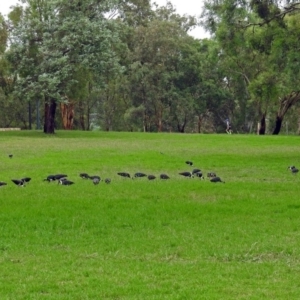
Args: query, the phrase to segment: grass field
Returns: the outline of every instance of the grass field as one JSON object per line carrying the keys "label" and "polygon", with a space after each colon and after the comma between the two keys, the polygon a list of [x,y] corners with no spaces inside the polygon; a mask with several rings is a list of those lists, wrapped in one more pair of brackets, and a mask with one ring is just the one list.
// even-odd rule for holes
{"label": "grass field", "polygon": [[[287,167],[292,164],[300,167],[300,139],[296,136],[212,135],[77,132],[59,132],[51,137],[38,132],[0,132],[0,180],[9,183],[0,189],[0,299],[199,299],[300,299],[300,174],[292,175]],[[190,160],[205,173],[216,172],[226,183],[212,183],[207,180],[181,178],[178,172],[191,170],[185,160]],[[168,181],[139,179],[133,180],[119,177],[116,172],[142,172],[155,175],[166,173],[172,178]],[[46,175],[65,172],[75,184],[71,186],[63,186],[43,181]],[[95,187],[90,180],[84,180],[79,177],[80,171],[111,178],[112,182],[108,185],[102,182]],[[32,181],[24,188],[17,187],[10,180],[30,176]],[[7,156],[12,153],[13,159]]]}

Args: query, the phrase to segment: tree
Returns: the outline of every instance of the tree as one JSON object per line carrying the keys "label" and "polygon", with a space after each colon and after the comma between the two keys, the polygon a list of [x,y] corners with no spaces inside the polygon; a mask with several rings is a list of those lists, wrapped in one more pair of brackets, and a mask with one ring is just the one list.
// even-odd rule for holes
{"label": "tree", "polygon": [[169,2],[166,7],[162,7],[156,10],[155,14],[149,22],[140,24],[134,28],[132,43],[128,48],[132,50],[130,54],[131,65],[128,76],[131,87],[131,97],[133,100],[133,106],[137,108],[144,108],[143,120],[142,122],[144,131],[148,131],[154,127],[158,131],[162,131],[167,124],[166,120],[169,119],[171,104],[176,100],[182,99],[183,93],[180,97],[175,87],[175,80],[178,79],[179,72],[176,68],[181,56],[180,47],[188,38],[187,31],[194,23],[192,18],[186,17],[182,17],[176,14],[171,4]]}
{"label": "tree", "polygon": [[[261,117],[260,133],[265,133],[265,118],[269,110],[272,112],[278,98],[280,99],[276,117],[276,124],[273,134],[279,133],[282,120],[289,107],[299,100],[294,93],[299,90],[294,79],[299,77],[299,68],[293,66],[292,61],[297,63],[296,54],[296,49],[299,49],[299,24],[299,3],[294,2],[282,8],[278,2],[257,1],[243,2],[232,0],[216,1],[205,1],[205,8],[203,16],[203,23],[215,36],[225,57],[224,61],[231,72],[227,74],[228,81],[237,93],[239,86],[243,87],[240,83],[244,81],[244,91],[247,107],[255,105],[258,113]],[[240,74],[234,78],[233,74]]]}
{"label": "tree", "polygon": [[69,97],[73,87],[79,82],[75,74],[84,69],[95,74],[95,78],[101,81],[101,73],[107,59],[114,56],[111,42],[118,39],[108,25],[109,20],[105,19],[105,13],[109,10],[111,3],[107,1],[77,0],[73,1],[63,0],[25,0],[27,5],[23,10],[19,20],[11,30],[11,45],[8,57],[18,75],[18,79],[15,91],[17,95],[26,95],[27,100],[39,98],[44,99],[45,106],[44,111],[44,133],[54,133],[56,108],[58,103],[69,103]]}

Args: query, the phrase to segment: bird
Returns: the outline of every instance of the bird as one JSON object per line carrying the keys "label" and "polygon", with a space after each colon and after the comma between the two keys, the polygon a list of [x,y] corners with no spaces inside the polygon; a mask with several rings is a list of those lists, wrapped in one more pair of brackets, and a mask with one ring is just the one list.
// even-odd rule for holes
{"label": "bird", "polygon": [[192,175],[193,174],[200,172],[203,172],[199,169],[193,169],[192,171]]}
{"label": "bird", "polygon": [[11,158],[13,157],[13,154],[10,154],[8,155],[10,159]]}
{"label": "bird", "polygon": [[134,178],[140,177],[138,178],[140,178],[148,176],[147,175],[143,173],[139,172],[138,172],[134,174]]}
{"label": "bird", "polygon": [[191,161],[186,161],[185,163],[191,166],[193,166],[193,162]]}
{"label": "bird", "polygon": [[75,183],[65,178],[60,178],[62,179],[59,179],[58,183],[62,185],[71,185]]}
{"label": "bird", "polygon": [[94,177],[92,180],[94,185],[96,185],[100,183],[100,178]]}
{"label": "bird", "polygon": [[119,172],[117,173],[119,176],[131,178],[130,174],[125,172]]}
{"label": "bird", "polygon": [[27,177],[20,179],[26,183],[30,182],[31,180],[31,178]]}
{"label": "bird", "polygon": [[7,185],[8,184],[4,182],[0,182],[0,187],[3,186]]}
{"label": "bird", "polygon": [[208,172],[210,173],[207,173],[207,177],[210,178],[216,177],[217,176],[216,173],[212,172]]}
{"label": "bird", "polygon": [[55,180],[60,180],[60,179],[68,177],[68,175],[62,174],[58,174],[54,175]]}
{"label": "bird", "polygon": [[48,175],[47,178],[46,178],[42,181],[48,181],[49,182],[57,180],[55,179],[55,175]]}
{"label": "bird", "polygon": [[195,176],[199,178],[204,179],[204,177],[202,172],[197,172],[193,174],[195,175]]}
{"label": "bird", "polygon": [[100,176],[96,175],[92,175],[94,176],[89,176],[89,179],[94,180],[95,179],[99,180],[100,183],[101,179]]}
{"label": "bird", "polygon": [[111,179],[110,178],[106,178],[105,181],[106,185],[107,184],[111,183]]}
{"label": "bird", "polygon": [[89,179],[89,175],[86,173],[80,173],[79,176],[83,179]]}
{"label": "bird", "polygon": [[300,171],[294,166],[289,166],[288,169],[290,169],[292,173],[296,174],[297,173]]}
{"label": "bird", "polygon": [[62,184],[63,180],[64,181],[68,179],[65,177],[61,177],[63,178],[58,179],[58,184]]}
{"label": "bird", "polygon": [[181,175],[182,175],[182,176],[191,178],[195,176],[190,172],[181,172],[177,174]]}
{"label": "bird", "polygon": [[211,182],[215,183],[219,182],[226,183],[220,179],[222,178],[216,176],[216,177],[211,178],[210,181]]}
{"label": "bird", "polygon": [[12,179],[12,183],[13,182],[17,185],[21,187],[24,187],[25,185],[25,181],[16,179]]}
{"label": "bird", "polygon": [[156,179],[156,176],[152,175],[148,175],[148,180],[152,180]]}
{"label": "bird", "polygon": [[167,180],[165,179],[170,179],[170,177],[166,174],[160,174],[160,179]]}

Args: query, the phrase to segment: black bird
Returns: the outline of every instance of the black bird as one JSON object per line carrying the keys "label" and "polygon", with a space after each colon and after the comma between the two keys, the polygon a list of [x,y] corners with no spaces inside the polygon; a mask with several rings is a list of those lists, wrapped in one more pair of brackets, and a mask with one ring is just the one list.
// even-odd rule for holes
{"label": "black bird", "polygon": [[290,169],[292,173],[296,174],[297,173],[300,171],[294,166],[291,166],[287,168]]}
{"label": "black bird", "polygon": [[0,187],[3,186],[7,185],[8,184],[4,182],[0,182]]}
{"label": "black bird", "polygon": [[190,172],[180,172],[179,175],[183,175],[182,176],[191,178],[194,177],[192,173]]}
{"label": "black bird", "polygon": [[207,177],[209,178],[213,178],[217,176],[216,173],[212,172],[208,172],[210,173],[207,173]]}
{"label": "black bird", "polygon": [[204,177],[202,172],[197,172],[193,174],[195,175],[195,176],[199,178],[204,179]]}
{"label": "black bird", "polygon": [[193,169],[192,174],[198,173],[199,172],[203,172],[199,169]]}
{"label": "black bird", "polygon": [[31,178],[27,177],[20,179],[26,183],[30,182],[31,180]]}
{"label": "black bird", "polygon": [[13,182],[17,185],[21,187],[24,187],[25,185],[25,181],[16,179],[12,179],[12,183]]}
{"label": "black bird", "polygon": [[191,166],[193,166],[193,162],[191,161],[186,161],[185,163]]}
{"label": "black bird", "polygon": [[79,176],[83,179],[89,179],[89,175],[86,173],[80,173]]}
{"label": "black bird", "polygon": [[160,174],[160,179],[167,180],[165,179],[170,179],[170,177],[166,174]]}
{"label": "black bird", "polygon": [[111,179],[110,178],[106,178],[105,181],[106,185],[107,184],[111,183]]}
{"label": "black bird", "polygon": [[94,180],[95,179],[99,180],[100,183],[101,179],[100,176],[96,175],[92,175],[94,176],[89,176],[89,179]]}
{"label": "black bird", "polygon": [[8,155],[10,159],[11,158],[13,157],[13,154],[10,154]]}
{"label": "black bird", "polygon": [[61,177],[63,178],[58,179],[58,184],[62,184],[63,180],[64,181],[68,179],[65,177]]}
{"label": "black bird", "polygon": [[140,178],[148,176],[147,175],[143,173],[139,172],[138,172],[134,174],[134,178],[139,177]]}
{"label": "black bird", "polygon": [[211,178],[210,181],[214,183],[220,182],[225,183],[225,182],[221,180],[221,178],[216,176],[216,177]]}
{"label": "black bird", "polygon": [[55,180],[55,175],[49,175],[49,177],[48,175],[46,179],[43,180],[45,181],[52,182],[50,181],[55,181],[56,179]]}
{"label": "black bird", "polygon": [[92,180],[94,185],[96,185],[100,183],[100,177],[98,178],[95,176]]}
{"label": "black bird", "polygon": [[63,174],[58,174],[54,175],[55,180],[60,180],[60,179],[68,177],[67,175]]}
{"label": "black bird", "polygon": [[120,175],[118,176],[126,177],[130,178],[130,174],[125,172],[120,172],[116,174]]}
{"label": "black bird", "polygon": [[69,180],[64,180],[60,183],[63,185],[71,185],[75,183]]}
{"label": "black bird", "polygon": [[62,185],[71,185],[75,183],[65,178],[60,178],[62,179],[59,179],[58,183]]}
{"label": "black bird", "polygon": [[152,180],[156,179],[156,176],[152,175],[148,175],[148,180]]}

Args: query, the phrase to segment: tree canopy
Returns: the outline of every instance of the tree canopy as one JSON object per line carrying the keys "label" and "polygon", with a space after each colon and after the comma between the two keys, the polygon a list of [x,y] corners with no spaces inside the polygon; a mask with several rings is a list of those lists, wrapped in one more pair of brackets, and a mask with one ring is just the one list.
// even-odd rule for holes
{"label": "tree canopy", "polygon": [[[291,131],[300,133],[299,108],[300,91],[298,85],[300,73],[299,62],[300,2],[216,0],[205,1],[201,18],[178,14],[170,2],[161,7],[146,0],[67,0],[22,0],[22,5],[15,6],[6,19],[0,15],[0,110],[2,126],[18,125],[24,128],[32,128],[32,118],[43,120],[45,133],[54,133],[55,128],[71,128],[113,130],[199,132],[225,132],[225,120],[230,119],[234,132],[255,132],[257,122],[259,134],[279,134],[284,119],[289,121]],[[195,39],[189,35],[189,30],[200,24],[211,33],[210,39]],[[58,108],[61,115],[55,114]]]}

